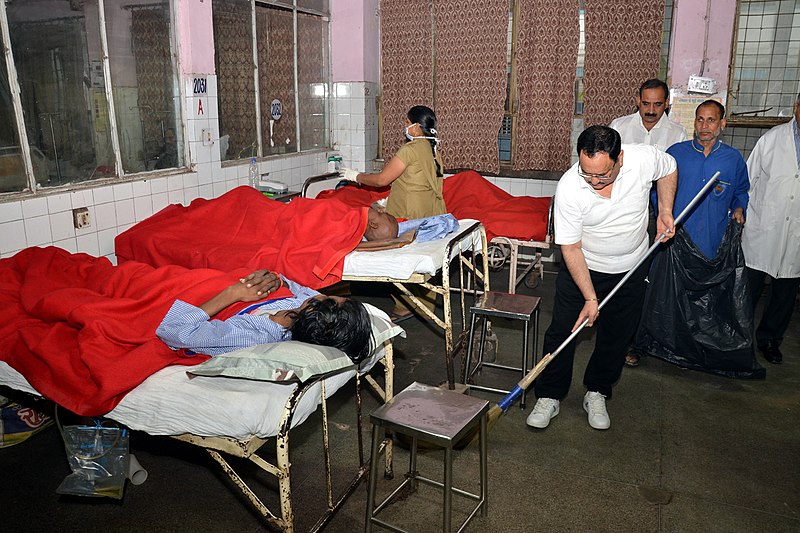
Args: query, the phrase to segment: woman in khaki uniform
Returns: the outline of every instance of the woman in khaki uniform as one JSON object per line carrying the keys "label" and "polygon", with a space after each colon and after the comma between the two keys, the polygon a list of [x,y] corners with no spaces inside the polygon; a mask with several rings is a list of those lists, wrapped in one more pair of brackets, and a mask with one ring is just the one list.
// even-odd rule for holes
{"label": "woman in khaki uniform", "polygon": [[[359,173],[355,170],[345,169],[344,174],[346,179],[357,183],[375,187],[391,186],[386,208],[387,212],[395,217],[411,219],[422,218],[447,213],[442,192],[443,165],[437,148],[438,142],[436,127],[436,118],[433,110],[425,106],[414,106],[409,111],[405,120],[405,132],[408,142],[397,151],[379,174]],[[395,308],[392,314],[395,320],[404,319],[411,316],[411,311],[395,297]],[[435,292],[424,290],[414,291],[429,309],[433,310],[435,303]]]}

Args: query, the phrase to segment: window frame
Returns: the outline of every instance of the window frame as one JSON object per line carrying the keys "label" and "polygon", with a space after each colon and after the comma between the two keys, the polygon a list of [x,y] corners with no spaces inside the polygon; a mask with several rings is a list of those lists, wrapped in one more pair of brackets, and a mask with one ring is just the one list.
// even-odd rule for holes
{"label": "window frame", "polygon": [[[736,51],[738,42],[740,25],[742,0],[737,0],[730,50],[730,64],[728,72],[728,84],[726,92],[726,108],[730,110],[730,103],[735,92],[735,74],[737,66],[737,53]],[[726,120],[728,127],[757,128],[770,128],[792,121],[792,115],[787,117],[773,116],[750,116],[734,115],[729,111]]]}
{"label": "window frame", "polygon": [[188,171],[190,164],[190,155],[189,144],[186,139],[188,105],[186,101],[186,89],[181,81],[180,42],[177,30],[178,24],[176,0],[165,0],[170,9],[170,46],[175,52],[171,54],[173,81],[177,88],[180,103],[179,107],[181,114],[180,126],[183,138],[184,166],[156,170],[125,173],[123,168],[112,82],[107,34],[105,4],[105,0],[96,0],[99,31],[100,56],[104,77],[104,86],[115,172],[114,176],[82,180],[82,181],[49,187],[39,185],[34,174],[30,145],[25,125],[21,92],[14,56],[5,2],[0,5],[0,32],[4,57],[6,62],[6,74],[11,95],[14,112],[15,127],[18,135],[22,161],[27,180],[27,187],[17,191],[0,193],[0,200],[25,196],[35,196],[45,192],[51,192],[91,188],[101,184],[115,183],[144,175],[163,175]]}

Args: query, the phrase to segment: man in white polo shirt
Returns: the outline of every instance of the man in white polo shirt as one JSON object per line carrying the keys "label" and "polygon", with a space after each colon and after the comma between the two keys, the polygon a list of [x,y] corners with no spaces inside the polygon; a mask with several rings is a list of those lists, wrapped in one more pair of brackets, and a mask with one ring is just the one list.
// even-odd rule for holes
{"label": "man in white polo shirt", "polygon": [[[560,245],[563,261],[557,278],[552,320],[544,338],[544,353],[552,353],[586,318],[590,327],[597,323],[595,347],[585,371],[584,381],[587,391],[583,402],[590,426],[596,429],[606,429],[611,426],[604,399],[611,397],[613,384],[619,379],[627,349],[636,330],[643,302],[647,265],[641,266],[606,305],[601,315],[598,308],[599,302],[646,253],[649,246],[647,230],[649,192],[653,181],[657,181],[659,212],[656,234],[666,233],[665,241],[674,235],[672,211],[677,179],[676,163],[671,156],[651,146],[621,144],[619,133],[608,126],[591,126],[581,133],[576,144],[580,160],[560,178],[555,197],[555,242]],[[544,429],[559,411],[560,401],[566,397],[571,383],[575,346],[574,340],[548,365],[533,384],[538,401],[527,419],[528,426]]]}
{"label": "man in white polo shirt", "polygon": [[651,79],[646,81],[640,86],[636,100],[637,112],[612,120],[609,126],[619,132],[623,143],[628,144],[645,144],[654,146],[664,151],[674,144],[688,140],[687,132],[683,126],[670,120],[667,114],[669,107],[669,89],[666,83],[658,79]]}

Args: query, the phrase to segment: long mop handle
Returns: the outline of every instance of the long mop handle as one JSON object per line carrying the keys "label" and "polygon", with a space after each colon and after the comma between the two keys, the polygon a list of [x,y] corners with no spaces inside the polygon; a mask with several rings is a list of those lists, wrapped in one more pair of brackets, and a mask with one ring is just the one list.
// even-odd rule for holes
{"label": "long mop handle", "polygon": [[[504,413],[511,405],[545,368],[581,331],[588,323],[588,317],[559,345],[557,349],[543,357],[498,404]],[[642,257],[613,288],[598,306],[598,310],[602,309],[605,305],[644,262],[661,243],[661,239],[667,234],[662,232]],[[674,220],[675,228],[701,200],[718,178],[721,172],[717,171],[701,189],[691,201]]]}

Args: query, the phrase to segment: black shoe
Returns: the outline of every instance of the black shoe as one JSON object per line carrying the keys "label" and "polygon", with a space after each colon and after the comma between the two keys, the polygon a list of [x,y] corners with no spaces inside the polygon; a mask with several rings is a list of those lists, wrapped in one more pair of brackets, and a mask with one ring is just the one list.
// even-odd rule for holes
{"label": "black shoe", "polygon": [[782,364],[782,354],[778,347],[777,343],[774,341],[768,341],[767,343],[758,347],[762,354],[765,359],[769,362],[773,364]]}

